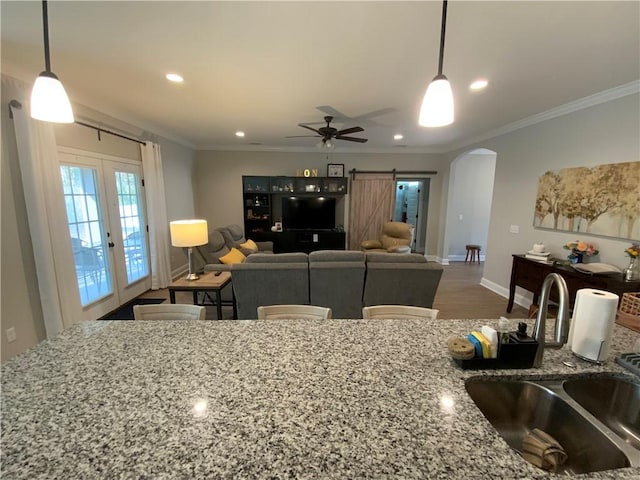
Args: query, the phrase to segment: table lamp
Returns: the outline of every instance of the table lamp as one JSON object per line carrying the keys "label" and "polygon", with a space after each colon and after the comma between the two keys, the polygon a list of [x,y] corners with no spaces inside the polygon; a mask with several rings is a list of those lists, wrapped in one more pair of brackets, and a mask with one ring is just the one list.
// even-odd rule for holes
{"label": "table lamp", "polygon": [[206,220],[192,219],[194,220],[180,220],[170,222],[170,232],[172,245],[176,247],[184,247],[188,248],[188,255],[189,273],[185,280],[196,280],[199,278],[193,270],[192,259],[192,247],[203,245],[208,243],[208,232]]}

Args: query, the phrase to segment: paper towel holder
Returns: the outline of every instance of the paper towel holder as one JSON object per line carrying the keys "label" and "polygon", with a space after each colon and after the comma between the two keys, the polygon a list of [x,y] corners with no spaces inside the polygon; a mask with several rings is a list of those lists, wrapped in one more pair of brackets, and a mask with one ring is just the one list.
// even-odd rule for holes
{"label": "paper towel holder", "polygon": [[600,343],[600,346],[598,352],[597,359],[595,359],[589,358],[573,351],[572,352],[573,355],[578,358],[597,365],[603,365],[605,361],[598,360],[602,354],[602,350],[604,346],[605,342],[603,339]]}

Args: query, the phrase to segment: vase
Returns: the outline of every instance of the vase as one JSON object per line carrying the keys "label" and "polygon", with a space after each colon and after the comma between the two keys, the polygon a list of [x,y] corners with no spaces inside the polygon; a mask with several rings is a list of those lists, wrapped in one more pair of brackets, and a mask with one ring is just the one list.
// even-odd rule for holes
{"label": "vase", "polygon": [[637,257],[630,257],[630,262],[628,266],[624,271],[624,276],[625,280],[629,281],[638,280],[640,277],[640,272],[637,263]]}
{"label": "vase", "polygon": [[583,254],[581,253],[573,253],[569,255],[568,258],[571,264],[574,264],[583,263]]}

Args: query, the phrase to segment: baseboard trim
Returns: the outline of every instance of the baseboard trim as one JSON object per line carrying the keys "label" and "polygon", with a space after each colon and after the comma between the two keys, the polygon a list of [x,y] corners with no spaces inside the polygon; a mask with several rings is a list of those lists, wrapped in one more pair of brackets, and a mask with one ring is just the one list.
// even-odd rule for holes
{"label": "baseboard trim", "polygon": [[[466,255],[449,255],[448,258],[449,261],[464,262],[466,258]],[[485,261],[485,255],[481,254],[479,258],[480,258],[481,263]]]}
{"label": "baseboard trim", "polygon": [[[507,299],[509,298],[509,289],[502,286],[483,277],[479,283],[484,287],[501,296]],[[532,303],[532,294],[523,295],[516,293],[514,299],[514,303],[528,310],[530,304]]]}

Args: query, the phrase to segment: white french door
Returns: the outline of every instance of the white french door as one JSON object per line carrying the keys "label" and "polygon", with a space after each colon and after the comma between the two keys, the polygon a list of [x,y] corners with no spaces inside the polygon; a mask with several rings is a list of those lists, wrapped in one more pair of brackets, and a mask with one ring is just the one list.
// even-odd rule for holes
{"label": "white french door", "polygon": [[83,311],[82,319],[97,319],[149,289],[150,285],[150,271],[147,226],[142,181],[142,163],[131,160],[61,148],[58,152],[68,224],[75,264],[77,284]]}

